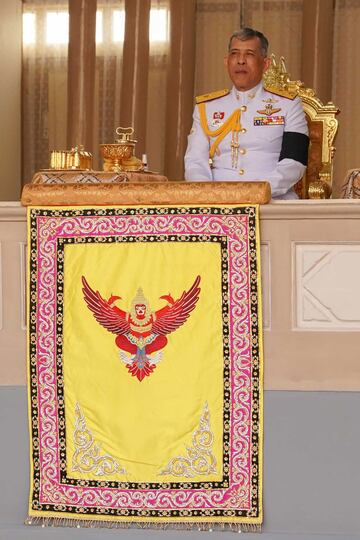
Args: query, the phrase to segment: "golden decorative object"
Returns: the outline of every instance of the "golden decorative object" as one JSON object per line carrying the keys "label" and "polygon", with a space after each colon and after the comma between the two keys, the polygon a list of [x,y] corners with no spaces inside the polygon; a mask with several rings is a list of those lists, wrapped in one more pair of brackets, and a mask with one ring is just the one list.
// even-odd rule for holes
{"label": "golden decorative object", "polygon": [[69,151],[61,151],[55,150],[51,151],[50,156],[50,169],[59,170],[92,170],[92,153],[85,151],[83,145],[80,145],[73,148]]}
{"label": "golden decorative object", "polygon": [[137,140],[131,138],[134,133],[134,129],[131,127],[126,128],[118,127],[115,133],[120,137],[111,144],[100,144],[100,148],[103,160],[103,170],[109,172],[136,171],[141,171],[144,167],[141,160],[134,155]]}
{"label": "golden decorative object", "polygon": [[270,91],[284,90],[292,96],[298,95],[301,99],[308,123],[310,143],[307,169],[302,179],[294,187],[300,198],[321,199],[330,197],[332,189],[332,165],[335,149],[333,145],[338,126],[338,122],[335,117],[340,111],[331,101],[324,105],[311,88],[306,88],[303,82],[291,80],[290,76],[286,69],[284,57],[280,57],[278,64],[274,55],[271,55],[271,64],[263,77],[265,87]]}

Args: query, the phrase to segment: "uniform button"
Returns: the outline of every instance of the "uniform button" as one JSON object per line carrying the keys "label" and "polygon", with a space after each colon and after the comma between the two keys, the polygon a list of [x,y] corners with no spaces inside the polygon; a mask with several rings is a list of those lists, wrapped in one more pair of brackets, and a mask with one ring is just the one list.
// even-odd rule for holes
{"label": "uniform button", "polygon": [[247,131],[247,129],[245,128],[241,128],[240,132],[242,133],[246,133]]}
{"label": "uniform button", "polygon": [[241,169],[238,171],[239,175],[243,175],[245,172],[245,170],[243,169]]}
{"label": "uniform button", "polygon": [[247,106],[243,105],[244,106],[241,106],[240,110],[244,112],[248,111],[247,110]]}
{"label": "uniform button", "polygon": [[246,153],[246,149],[245,148],[241,148],[240,150],[240,154],[243,155],[247,154]]}

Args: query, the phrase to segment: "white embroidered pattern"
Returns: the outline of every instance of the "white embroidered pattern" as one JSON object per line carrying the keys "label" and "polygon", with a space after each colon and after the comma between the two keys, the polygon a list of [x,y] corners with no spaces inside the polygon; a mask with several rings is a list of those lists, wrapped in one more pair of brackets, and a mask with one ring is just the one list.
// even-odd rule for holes
{"label": "white embroidered pattern", "polygon": [[192,446],[186,448],[187,457],[177,456],[170,461],[165,468],[160,471],[159,475],[169,475],[179,477],[183,477],[192,478],[201,475],[207,475],[217,473],[216,464],[216,459],[212,452],[212,448],[214,440],[214,436],[211,430],[210,419],[210,414],[207,401],[205,403],[203,413],[200,419],[198,428],[193,432],[192,439]]}
{"label": "white embroidered pattern", "polygon": [[101,445],[95,442],[94,436],[87,427],[85,418],[81,411],[79,403],[77,403],[75,409],[75,415],[76,419],[74,433],[74,437],[75,451],[72,460],[72,470],[84,473],[92,473],[96,476],[101,476],[110,475],[116,473],[122,474],[126,473],[125,469],[111,456],[107,454],[101,454]]}

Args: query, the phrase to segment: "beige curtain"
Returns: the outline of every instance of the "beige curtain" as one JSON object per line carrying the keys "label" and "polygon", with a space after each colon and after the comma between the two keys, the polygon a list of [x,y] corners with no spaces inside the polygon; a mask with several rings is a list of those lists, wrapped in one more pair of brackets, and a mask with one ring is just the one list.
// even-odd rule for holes
{"label": "beige curtain", "polygon": [[[183,156],[190,126],[194,95],[227,87],[230,83],[223,65],[229,36],[242,26],[251,26],[264,32],[269,38],[271,52],[285,56],[287,66],[292,78],[303,80],[306,85],[313,88],[324,103],[331,99],[341,110],[334,178],[334,197],[339,195],[346,170],[358,166],[357,156],[358,138],[357,119],[359,109],[356,95],[359,75],[357,50],[349,38],[355,36],[360,22],[360,0],[171,0],[70,0],[70,15],[75,32],[70,32],[69,58],[67,44],[47,43],[47,17],[49,12],[69,12],[68,3],[58,0],[24,0],[24,13],[35,17],[36,40],[24,43],[23,66],[23,181],[29,181],[34,171],[48,166],[49,149],[67,149],[69,144],[86,143],[94,153],[94,167],[100,168],[99,143],[114,141],[116,126],[124,124],[135,126],[138,138],[137,155],[147,153],[149,169],[167,174],[171,179],[183,178]],[[152,14],[156,11],[165,17],[168,35],[164,36],[158,31],[149,36]],[[93,39],[88,34],[96,11],[97,18],[96,59],[92,47]],[[125,24],[120,32],[119,19]]]}
{"label": "beige curtain", "polygon": [[66,148],[67,82],[67,61],[68,47],[67,42],[61,43],[56,43],[56,36],[51,34],[51,29],[55,26],[48,26],[47,22],[56,26],[57,19],[63,23],[68,9],[68,2],[52,2],[48,0],[25,0],[23,7],[24,16],[27,17],[27,26],[29,33],[24,40],[23,51],[22,96],[22,170],[23,182],[29,182],[35,170],[49,167],[49,148]]}
{"label": "beige curtain", "polygon": [[195,80],[195,96],[223,88],[227,88],[230,84],[223,60],[225,54],[227,49],[229,36],[240,27],[241,21],[241,2],[229,0],[222,1],[210,0],[197,0],[196,5],[196,57]]}
{"label": "beige curtain", "polygon": [[333,92],[332,98],[334,102],[340,109],[339,122],[340,126],[336,143],[337,149],[335,159],[335,175],[334,196],[340,195],[346,171],[353,168],[360,168],[359,148],[360,144],[360,102],[357,91],[360,87],[360,58],[357,49],[357,37],[360,26],[360,0],[335,0],[333,64],[332,82]]}
{"label": "beige curtain", "polygon": [[102,39],[97,41],[96,46],[95,104],[94,113],[94,135],[93,144],[94,168],[98,169],[101,168],[101,161],[100,157],[99,144],[114,142],[115,136],[115,130],[120,124],[120,111],[123,57],[123,40],[119,28],[116,31],[116,23],[123,20],[123,15],[125,12],[125,1],[103,0],[98,0],[97,5],[97,11],[102,22]]}
{"label": "beige curtain", "polygon": [[[55,149],[67,149],[76,144],[83,144],[94,154],[94,168],[101,167],[99,143],[114,141],[116,126],[132,124],[133,119],[140,135],[137,154],[147,153],[150,169],[164,171],[164,157],[166,112],[167,60],[169,45],[169,35],[164,35],[162,22],[169,22],[169,0],[149,0],[148,4],[155,13],[155,19],[160,20],[160,30],[153,26],[153,32],[147,54],[143,55],[144,43],[148,38],[144,31],[144,0],[137,0],[139,9],[134,12],[133,7],[136,0],[128,0],[127,18],[125,0],[70,0],[70,4],[59,0],[23,0],[23,14],[34,18],[36,32],[32,43],[23,42],[23,113],[22,122],[23,144],[22,166],[23,170],[23,183],[29,182],[35,171],[49,167],[49,151]],[[70,47],[66,39],[62,44],[49,44],[47,38],[49,12],[64,17],[70,12]],[[127,65],[123,66],[123,58],[125,31],[125,22],[130,28],[128,41],[136,35],[136,48],[131,41],[128,48]],[[95,37],[87,35],[96,13],[96,58],[92,58],[91,39],[95,42]],[[94,76],[89,75],[89,64],[94,64],[95,71]],[[130,82],[131,70],[137,74]],[[132,52],[136,49],[140,54],[135,58]]]}
{"label": "beige curtain", "polygon": [[151,0],[151,9],[162,13],[165,9],[167,22],[167,39],[164,41],[157,41],[150,38],[149,49],[149,63],[148,74],[147,97],[146,136],[146,144],[143,151],[147,154],[148,165],[149,169],[157,172],[164,173],[165,148],[166,138],[166,113],[167,91],[167,66],[169,53],[170,37],[169,31],[170,23],[170,0]]}
{"label": "beige curtain", "polygon": [[244,0],[243,5],[243,20],[244,26],[249,26],[256,29],[260,29],[269,39],[270,47],[270,53],[274,53],[277,56],[285,56],[288,67],[291,68],[291,74],[294,79],[299,79],[301,76],[302,31],[303,9],[303,0]]}
{"label": "beige curtain", "polygon": [[228,87],[230,83],[223,62],[223,58],[226,53],[229,36],[243,26],[250,26],[263,32],[268,38],[270,42],[270,52],[284,56],[294,78],[300,78],[301,72],[301,47],[303,0],[245,0],[235,1],[197,0],[196,36],[196,58],[195,91],[197,95],[212,90]]}

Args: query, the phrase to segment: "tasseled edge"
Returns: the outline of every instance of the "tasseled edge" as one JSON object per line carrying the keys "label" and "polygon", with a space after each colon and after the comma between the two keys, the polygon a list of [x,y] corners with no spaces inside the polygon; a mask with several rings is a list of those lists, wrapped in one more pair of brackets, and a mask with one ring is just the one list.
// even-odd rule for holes
{"label": "tasseled edge", "polygon": [[238,523],[210,522],[137,522],[135,521],[131,522],[106,520],[66,518],[56,517],[28,517],[25,522],[25,525],[47,527],[62,527],[85,528],[131,529],[129,528],[146,529],[153,529],[162,530],[166,529],[179,530],[196,530],[204,532],[222,531],[226,532],[245,533],[261,533],[261,524]]}

